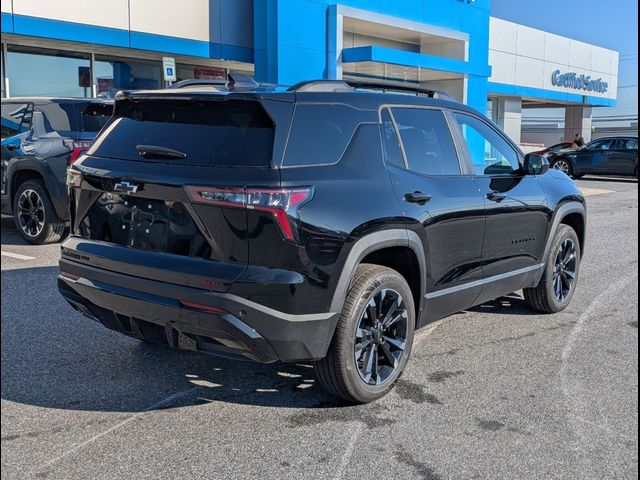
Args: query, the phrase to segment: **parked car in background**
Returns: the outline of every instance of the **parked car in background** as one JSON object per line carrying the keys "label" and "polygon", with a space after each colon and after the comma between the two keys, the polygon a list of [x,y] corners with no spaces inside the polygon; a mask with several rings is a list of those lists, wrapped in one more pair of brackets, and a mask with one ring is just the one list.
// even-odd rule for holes
{"label": "parked car in background", "polygon": [[2,99],[1,185],[2,213],[13,215],[19,232],[27,242],[34,244],[55,242],[61,239],[68,220],[68,200],[66,184],[66,169],[89,147],[97,132],[104,126],[111,116],[114,102],[93,99],[29,98]]}
{"label": "parked car in background", "polygon": [[406,95],[406,87],[330,81],[307,82],[285,90],[232,80],[228,86],[183,84],[174,89],[118,93],[113,118],[85,155],[68,169],[72,223],[70,236],[62,245],[58,284],[61,294],[76,310],[112,329],[144,341],[167,343],[173,347],[265,362],[314,362],[317,379],[329,392],[350,402],[370,402],[386,394],[402,374],[411,351],[415,330],[443,317],[521,289],[529,305],[540,312],[555,313],[567,308],[575,291],[585,239],[586,208],[576,183],[550,167],[543,155],[527,155],[481,114],[433,90]]}
{"label": "parked car in background", "polygon": [[552,168],[559,170],[572,177],[579,178],[587,174],[633,176],[638,177],[638,137],[607,137],[595,140],[575,151],[557,155],[554,159],[550,160]]}
{"label": "parked car in background", "polygon": [[538,154],[546,156],[549,161],[551,161],[557,157],[557,155],[574,151],[578,149],[577,145],[572,142],[563,142],[532,153]]}

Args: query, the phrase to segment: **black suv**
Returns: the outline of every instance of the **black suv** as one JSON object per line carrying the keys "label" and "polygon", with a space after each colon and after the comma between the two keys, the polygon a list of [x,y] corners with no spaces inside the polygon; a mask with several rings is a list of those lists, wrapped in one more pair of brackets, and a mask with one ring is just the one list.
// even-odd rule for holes
{"label": "black suv", "polygon": [[186,85],[179,89],[118,93],[113,118],[87,153],[69,169],[72,233],[62,246],[58,286],[63,296],[74,308],[107,327],[142,340],[261,362],[314,362],[318,381],[333,394],[353,402],[369,402],[387,393],[405,369],[416,329],[443,317],[521,289],[532,308],[549,313],[566,309],[574,293],[585,239],[585,201],[575,184],[563,172],[551,171],[541,155],[526,156],[484,116],[437,93],[426,91],[392,93],[396,87],[316,80],[283,90],[231,83],[227,88]]}
{"label": "black suv", "polygon": [[587,174],[633,176],[638,177],[638,137],[608,137],[595,140],[575,151],[562,153],[551,160],[551,167],[575,178],[580,178]]}
{"label": "black suv", "polygon": [[68,201],[66,183],[66,170],[91,143],[97,132],[109,121],[113,108],[113,103],[102,100],[70,98],[11,98],[2,100],[1,188],[2,212],[14,216],[17,229],[26,241],[33,244],[39,244],[60,241],[68,220]]}

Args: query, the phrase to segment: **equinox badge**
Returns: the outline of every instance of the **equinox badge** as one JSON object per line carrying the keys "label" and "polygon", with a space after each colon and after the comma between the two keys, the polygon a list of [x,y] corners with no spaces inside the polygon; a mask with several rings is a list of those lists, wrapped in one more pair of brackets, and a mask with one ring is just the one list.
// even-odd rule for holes
{"label": "equinox badge", "polygon": [[129,194],[134,194],[136,193],[138,189],[138,185],[132,184],[128,182],[119,182],[115,184],[114,189],[114,191]]}

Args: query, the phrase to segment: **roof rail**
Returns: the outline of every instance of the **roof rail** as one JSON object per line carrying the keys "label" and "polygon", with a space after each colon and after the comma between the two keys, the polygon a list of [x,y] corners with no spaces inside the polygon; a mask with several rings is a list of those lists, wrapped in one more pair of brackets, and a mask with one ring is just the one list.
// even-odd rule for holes
{"label": "roof rail", "polygon": [[424,88],[418,85],[410,85],[412,84],[401,85],[390,83],[357,81],[347,80],[314,80],[299,83],[289,88],[289,91],[296,92],[313,92],[317,93],[324,92],[352,92],[356,90],[370,90],[385,92],[421,95],[436,99],[456,101],[449,93]]}
{"label": "roof rail", "polygon": [[173,84],[168,88],[175,89],[179,89],[194,86],[212,86],[226,88],[230,90],[235,89],[254,89],[260,86],[255,80],[247,75],[235,73],[228,74],[229,80],[217,79],[187,79]]}

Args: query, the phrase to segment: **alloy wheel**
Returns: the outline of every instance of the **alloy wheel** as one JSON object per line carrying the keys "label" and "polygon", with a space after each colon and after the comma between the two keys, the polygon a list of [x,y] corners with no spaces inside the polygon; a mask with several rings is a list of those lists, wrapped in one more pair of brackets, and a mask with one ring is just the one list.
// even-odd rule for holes
{"label": "alloy wheel", "polygon": [[562,243],[556,257],[554,264],[553,277],[553,286],[556,299],[560,302],[564,302],[571,294],[576,278],[576,274],[578,262],[576,244],[570,239],[565,239]]}
{"label": "alloy wheel", "polygon": [[20,196],[18,202],[18,218],[21,229],[28,237],[37,237],[43,231],[45,224],[45,213],[44,204],[41,197],[35,190],[27,189]]}
{"label": "alloy wheel", "polygon": [[554,163],[553,168],[557,170],[559,170],[568,175],[570,172],[570,165],[564,160],[559,160]]}
{"label": "alloy wheel", "polygon": [[391,378],[398,367],[405,350],[408,327],[408,312],[402,296],[393,289],[383,289],[375,294],[369,301],[357,325],[354,358],[359,374],[363,381],[370,385],[381,385]]}

